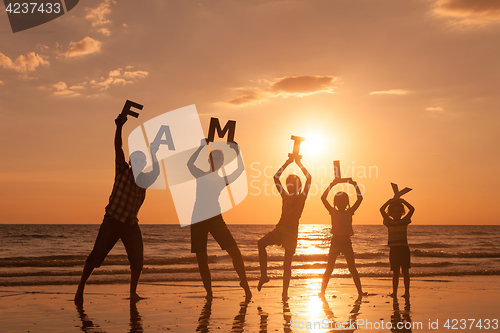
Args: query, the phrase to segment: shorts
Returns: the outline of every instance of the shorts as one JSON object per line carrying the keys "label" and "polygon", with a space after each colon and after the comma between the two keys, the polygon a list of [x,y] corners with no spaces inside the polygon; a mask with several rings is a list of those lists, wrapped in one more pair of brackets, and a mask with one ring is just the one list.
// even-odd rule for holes
{"label": "shorts", "polygon": [[207,252],[207,247],[208,233],[210,232],[221,248],[221,249],[226,250],[234,246],[237,246],[236,242],[220,214],[211,218],[191,225],[191,253]]}
{"label": "shorts", "polygon": [[106,214],[101,225],[92,251],[85,262],[92,267],[100,267],[107,255],[119,239],[121,239],[125,247],[130,264],[130,268],[136,270],[142,270],[143,266],[143,243],[141,231],[137,223],[135,224],[129,224],[123,223]]}
{"label": "shorts", "polygon": [[410,256],[410,248],[406,245],[399,245],[395,246],[391,246],[390,249],[389,258],[391,269],[391,271],[399,271],[401,267],[403,269],[408,269],[411,267]]}
{"label": "shorts", "polygon": [[345,255],[343,256],[350,255],[354,255],[353,249],[352,247],[352,243],[349,235],[344,237],[345,236],[339,236],[333,235],[331,240],[331,244],[329,252],[329,255],[333,255],[337,256],[341,254]]}
{"label": "shorts", "polygon": [[278,223],[274,229],[268,233],[274,236],[278,240],[275,244],[295,253],[297,245],[298,232],[293,228],[279,224]]}

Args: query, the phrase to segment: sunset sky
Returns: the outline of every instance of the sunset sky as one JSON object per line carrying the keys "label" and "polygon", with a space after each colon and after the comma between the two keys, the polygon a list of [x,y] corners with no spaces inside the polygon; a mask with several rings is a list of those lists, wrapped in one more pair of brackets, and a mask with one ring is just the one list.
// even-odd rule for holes
{"label": "sunset sky", "polygon": [[[500,0],[429,0],[191,1],[152,0],[144,1],[83,0],[67,14],[44,25],[13,34],[3,6],[0,15],[0,153],[0,223],[100,223],[114,180],[114,119],[128,98],[145,106],[138,119],[130,118],[124,129],[125,144],[129,133],[143,122],[168,111],[195,104],[204,130],[208,131],[210,117],[237,121],[235,141],[241,146],[249,184],[249,195],[240,205],[223,215],[227,223],[278,223],[281,207],[280,197],[270,193],[273,174],[292,150],[291,134],[307,138],[301,150],[303,162],[313,175],[313,187],[300,222],[305,223],[331,223],[319,196],[331,180],[332,160],[340,160],[346,176],[355,178],[364,190],[364,201],[354,217],[354,224],[382,224],[379,208],[392,195],[391,182],[414,189],[404,197],[416,207],[413,224],[499,224],[500,157]],[[178,223],[170,191],[149,190],[139,216],[140,223]]]}

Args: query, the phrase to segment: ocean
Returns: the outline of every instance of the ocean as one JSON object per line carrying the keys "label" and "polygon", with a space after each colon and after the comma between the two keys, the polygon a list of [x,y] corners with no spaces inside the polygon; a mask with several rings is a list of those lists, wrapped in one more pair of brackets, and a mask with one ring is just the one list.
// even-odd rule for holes
{"label": "ocean", "polygon": [[[100,225],[14,225],[2,224],[0,228],[0,286],[57,285],[66,284],[77,285],[84,261],[92,249]],[[436,277],[474,275],[500,275],[500,226],[464,225],[409,225],[408,236],[412,257],[411,276]],[[195,255],[190,253],[190,228],[176,225],[141,225],[143,235],[145,264],[141,282],[193,281],[200,280]],[[353,225],[355,234],[352,238],[357,267],[361,277],[391,277],[388,260],[387,231],[384,225]],[[298,246],[293,263],[292,278],[297,279],[321,277],[324,271],[330,242],[330,226],[325,224],[300,224]],[[243,254],[249,280],[256,280],[260,275],[258,257],[257,240],[273,229],[274,225],[228,225]],[[101,267],[95,271],[88,283],[129,283],[128,257],[120,240],[110,253]],[[213,281],[229,281],[238,279],[228,254],[219,248],[218,244],[209,236],[208,252]],[[268,247],[269,275],[273,278],[280,278],[284,250],[277,247]],[[344,258],[339,256],[332,278],[345,278],[350,277]]]}

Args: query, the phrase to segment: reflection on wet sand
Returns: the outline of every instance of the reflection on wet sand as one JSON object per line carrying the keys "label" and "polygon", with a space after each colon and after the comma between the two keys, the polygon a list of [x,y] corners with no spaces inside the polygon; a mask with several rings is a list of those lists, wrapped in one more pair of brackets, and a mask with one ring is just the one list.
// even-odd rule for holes
{"label": "reflection on wet sand", "polygon": [[[195,332],[201,332],[203,333],[210,332],[210,319],[212,312],[212,298],[207,298],[204,306],[200,314],[198,321],[198,325]],[[245,301],[246,302],[240,302],[239,310],[237,314],[234,318],[232,327],[231,332],[239,333],[244,332],[245,326],[245,321],[249,302]]]}
{"label": "reflection on wet sand", "polygon": [[392,327],[391,332],[412,332],[411,327],[412,327],[411,323],[410,308],[410,303],[409,298],[405,298],[405,304],[404,311],[400,311],[400,306],[397,299],[395,297],[393,303],[393,314],[391,315],[391,319]]}
{"label": "reflection on wet sand", "polygon": [[292,319],[291,313],[288,302],[283,302],[283,309],[284,327],[284,333],[288,333],[292,332],[292,331],[290,323]]}
{"label": "reflection on wet sand", "polygon": [[140,333],[144,332],[142,324],[142,318],[139,314],[136,304],[138,302],[131,301],[130,304],[130,329],[129,333]]}
{"label": "reflection on wet sand", "polygon": [[329,327],[331,330],[327,332],[354,332],[357,328],[356,321],[359,314],[362,301],[362,297],[360,295],[354,302],[352,310],[350,312],[349,319],[345,320],[336,321],[334,314],[330,307],[329,303],[325,297],[320,297],[323,303],[323,310],[329,322]]}
{"label": "reflection on wet sand", "polygon": [[[83,307],[83,303],[76,302],[76,307],[81,323],[80,329],[86,333],[105,333],[105,331],[101,329],[99,325],[94,323],[92,319],[88,316]],[[142,324],[142,318],[138,312],[136,302],[131,301],[130,304],[130,328],[129,333],[140,333],[144,332]]]}
{"label": "reflection on wet sand", "polygon": [[259,329],[260,327],[259,333],[267,333],[268,321],[269,314],[268,313],[263,311],[261,307],[259,305],[258,310],[258,314],[260,318],[260,322]]}
{"label": "reflection on wet sand", "polygon": [[198,320],[198,325],[196,329],[196,332],[200,332],[204,333],[209,332],[209,327],[208,329],[210,317],[212,312],[212,298],[207,298],[204,306],[201,312],[200,316]]}
{"label": "reflection on wet sand", "polygon": [[105,333],[101,329],[99,325],[94,323],[85,312],[83,307],[83,303],[76,303],[76,306],[78,314],[82,324],[80,328],[83,332],[88,333]]}
{"label": "reflection on wet sand", "polygon": [[245,321],[248,306],[249,302],[241,302],[240,304],[240,308],[239,313],[235,316],[231,332],[234,332],[239,333],[244,331]]}
{"label": "reflection on wet sand", "polygon": [[[293,332],[292,328],[290,323],[292,319],[289,303],[285,301],[284,303],[283,301],[283,332],[285,333],[289,333]],[[259,329],[260,327],[259,333],[267,333],[268,331],[268,320],[269,314],[262,309],[259,305],[258,309],[258,313],[260,317],[260,324]]]}

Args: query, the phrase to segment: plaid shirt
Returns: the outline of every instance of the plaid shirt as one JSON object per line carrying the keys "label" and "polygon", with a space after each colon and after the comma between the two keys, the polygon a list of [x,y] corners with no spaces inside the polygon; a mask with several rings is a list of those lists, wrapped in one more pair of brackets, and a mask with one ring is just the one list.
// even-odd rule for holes
{"label": "plaid shirt", "polygon": [[107,214],[121,222],[129,224],[134,224],[138,223],[137,215],[140,208],[145,199],[146,190],[136,185],[131,167],[124,161],[118,161],[117,159],[115,169],[115,179],[113,189],[109,199],[109,203],[105,209]]}

